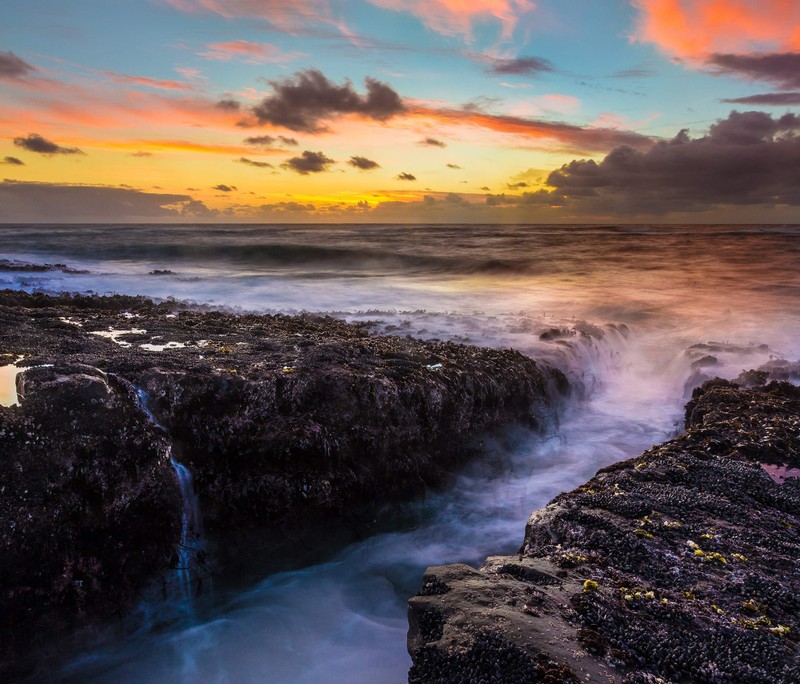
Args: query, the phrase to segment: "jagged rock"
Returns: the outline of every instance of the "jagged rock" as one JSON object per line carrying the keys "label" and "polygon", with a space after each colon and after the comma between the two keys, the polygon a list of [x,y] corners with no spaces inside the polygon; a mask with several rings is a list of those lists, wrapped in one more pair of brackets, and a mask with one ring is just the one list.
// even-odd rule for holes
{"label": "jagged rock", "polygon": [[[604,469],[582,487],[562,495],[530,517],[519,557],[490,558],[479,572],[461,565],[429,569],[423,583],[440,589],[410,599],[409,650],[414,661],[409,680],[421,684],[430,682],[507,681],[477,669],[463,655],[485,650],[486,639],[503,647],[490,653],[496,671],[540,658],[564,669],[563,681],[670,682],[757,682],[781,684],[800,680],[800,388],[776,381],[758,390],[747,390],[718,379],[696,389],[686,411],[686,433],[637,457]],[[545,681],[537,674],[525,674],[518,682]]]}
{"label": "jagged rock", "polygon": [[[163,454],[169,437],[176,458],[193,472],[208,530],[222,539],[243,528],[277,528],[279,523],[340,516],[364,507],[373,508],[437,485],[462,462],[480,451],[479,438],[486,431],[516,422],[538,429],[550,422],[569,387],[563,375],[516,352],[369,335],[368,327],[317,316],[235,315],[135,297],[49,296],[0,291],[0,353],[25,356],[21,364],[34,367],[22,374],[23,405],[1,410],[0,423],[13,434],[0,457],[7,496],[2,511],[2,525],[16,525],[15,536],[4,545],[10,561],[0,564],[0,580],[8,610],[3,618],[7,634],[15,619],[17,635],[31,634],[26,625],[52,622],[55,627],[107,618],[112,606],[125,610],[144,581],[167,567],[179,536],[181,497]],[[150,393],[150,408],[169,435],[150,425],[136,402],[136,387]],[[253,554],[252,547],[229,548],[221,555]],[[21,635],[7,645],[9,655],[24,648]],[[44,616],[59,601],[66,607]]]}
{"label": "jagged rock", "polygon": [[81,364],[56,363],[53,367],[30,369],[19,379],[22,406],[0,407],[0,441],[2,445],[0,488],[0,677],[22,664],[11,662],[23,652],[47,652],[49,635],[85,624],[88,620],[108,619],[126,611],[152,576],[167,565],[180,529],[180,496],[168,461],[164,459],[165,443],[135,406],[129,382]]}

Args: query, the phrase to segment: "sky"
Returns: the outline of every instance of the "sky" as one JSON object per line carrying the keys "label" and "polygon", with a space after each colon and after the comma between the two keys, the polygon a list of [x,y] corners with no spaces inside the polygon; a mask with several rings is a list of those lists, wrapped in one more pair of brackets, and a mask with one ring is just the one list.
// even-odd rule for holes
{"label": "sky", "polygon": [[2,0],[0,16],[0,222],[291,222],[556,223],[675,222],[800,223],[800,58],[800,2],[793,0],[56,0]]}

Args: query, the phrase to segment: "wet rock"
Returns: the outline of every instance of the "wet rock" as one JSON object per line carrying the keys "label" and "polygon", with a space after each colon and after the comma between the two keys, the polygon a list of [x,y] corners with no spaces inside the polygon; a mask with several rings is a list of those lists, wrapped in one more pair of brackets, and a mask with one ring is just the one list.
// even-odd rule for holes
{"label": "wet rock", "polygon": [[0,678],[25,668],[21,653],[47,653],[50,636],[95,620],[117,616],[131,605],[154,574],[165,567],[180,529],[180,496],[168,462],[164,460],[165,442],[152,429],[132,400],[132,387],[122,379],[81,364],[56,363],[53,367],[29,369],[17,378],[22,406],[0,407],[0,441],[3,445],[0,472],[0,652]]}
{"label": "wet rock", "polygon": [[[446,594],[426,593],[410,600],[409,650],[415,663],[410,674],[418,683],[470,681],[460,656],[471,651],[480,635],[489,633],[523,651],[506,656],[512,659],[544,657],[571,671],[563,680],[634,682],[742,682],[787,683],[800,681],[800,477],[772,478],[762,465],[779,464],[790,475],[800,466],[800,388],[776,381],[750,391],[728,381],[714,380],[695,390],[686,410],[686,433],[637,457],[604,469],[582,487],[561,495],[529,519],[519,557],[490,558],[479,571],[461,565],[428,569],[425,586],[435,581],[448,587]],[[441,629],[426,635],[419,625],[420,615],[439,614]],[[560,584],[537,581],[542,575],[557,578]]]}
{"label": "wet rock", "polygon": [[[6,546],[14,563],[3,563],[9,634],[14,620],[33,625],[67,626],[104,618],[115,608],[127,610],[143,581],[167,568],[179,534],[181,497],[163,454],[169,440],[176,459],[193,472],[207,529],[219,544],[246,529],[273,531],[319,519],[347,518],[365,509],[370,520],[381,505],[440,485],[459,465],[480,452],[483,434],[513,423],[537,430],[551,423],[569,386],[562,374],[513,351],[370,335],[366,326],[318,316],[238,315],[135,297],[48,296],[3,290],[0,294],[0,352],[25,356],[18,364],[32,367],[21,376],[22,406],[1,410],[0,423],[14,434],[1,457],[9,492],[0,522],[18,530]],[[136,404],[136,387],[150,394],[149,408],[166,432],[154,428]],[[253,547],[229,545],[219,555],[234,564],[237,556],[253,554]],[[22,647],[22,640],[9,644],[9,654]],[[45,617],[53,604],[64,605]]]}

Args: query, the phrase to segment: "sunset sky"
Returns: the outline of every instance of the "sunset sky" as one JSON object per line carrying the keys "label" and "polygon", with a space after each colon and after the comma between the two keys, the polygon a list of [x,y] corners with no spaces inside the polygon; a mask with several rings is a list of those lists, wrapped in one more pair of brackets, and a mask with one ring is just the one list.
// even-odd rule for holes
{"label": "sunset sky", "polygon": [[427,222],[800,222],[800,53],[800,2],[793,0],[73,0],[3,0],[0,20],[0,221]]}

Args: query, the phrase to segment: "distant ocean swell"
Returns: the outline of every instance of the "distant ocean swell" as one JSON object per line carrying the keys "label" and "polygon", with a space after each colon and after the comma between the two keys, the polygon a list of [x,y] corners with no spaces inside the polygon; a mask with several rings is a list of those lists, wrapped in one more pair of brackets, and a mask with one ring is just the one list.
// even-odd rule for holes
{"label": "distant ocean swell", "polygon": [[[227,265],[235,269],[274,270],[332,271],[338,274],[381,271],[386,272],[401,272],[408,275],[524,275],[539,272],[546,266],[538,259],[471,258],[465,256],[455,257],[391,252],[373,248],[342,248],[312,245],[262,244],[212,245],[162,244],[130,244],[96,252],[92,256],[109,261],[139,262],[143,265],[156,264],[162,268],[179,269],[183,266],[195,267],[199,264],[212,264],[221,268]],[[66,273],[87,272],[63,263],[45,264],[39,259],[33,264],[16,260],[0,259],[0,272],[29,272],[60,271]]]}

